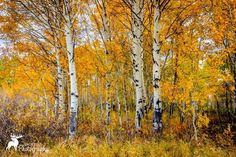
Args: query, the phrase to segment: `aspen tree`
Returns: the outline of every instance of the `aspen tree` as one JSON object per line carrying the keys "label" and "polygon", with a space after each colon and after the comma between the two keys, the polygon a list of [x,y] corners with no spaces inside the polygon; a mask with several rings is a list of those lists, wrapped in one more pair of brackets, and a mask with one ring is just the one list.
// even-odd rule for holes
{"label": "aspen tree", "polygon": [[154,27],[153,46],[153,79],[154,97],[153,95],[154,101],[153,99],[154,105],[154,109],[153,126],[153,130],[156,132],[160,131],[162,128],[162,106],[160,94],[160,66],[161,62],[160,57],[160,38],[159,40],[160,32],[160,22],[159,24],[160,16],[160,7],[158,1],[159,0],[155,0],[154,3]]}
{"label": "aspen tree", "polygon": [[76,69],[74,57],[74,48],[75,44],[73,39],[72,30],[73,27],[72,22],[72,18],[70,13],[72,12],[72,7],[71,9],[72,2],[68,0],[64,0],[64,13],[65,25],[64,32],[66,39],[66,43],[68,62],[69,67],[70,83],[70,115],[69,130],[69,134],[70,138],[73,138],[75,136],[77,127],[77,121],[78,103],[78,89],[77,84]]}
{"label": "aspen tree", "polygon": [[143,100],[143,83],[142,81],[143,77],[142,73],[143,71],[142,67],[143,65],[142,61],[143,51],[143,32],[142,19],[143,14],[144,4],[143,0],[136,0],[132,1],[132,48],[132,52],[133,72],[135,89],[135,96],[136,94],[135,101],[136,106],[135,123],[135,127],[137,130],[141,129],[141,120],[143,117],[143,112],[142,108]]}

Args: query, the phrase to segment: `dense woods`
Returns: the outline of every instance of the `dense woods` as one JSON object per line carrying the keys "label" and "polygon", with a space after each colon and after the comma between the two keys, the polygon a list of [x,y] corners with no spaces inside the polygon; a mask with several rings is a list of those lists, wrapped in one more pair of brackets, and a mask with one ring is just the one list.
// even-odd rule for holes
{"label": "dense woods", "polygon": [[[232,156],[236,156],[236,6],[236,0],[64,0],[0,0],[0,156],[135,156]],[[19,140],[18,150],[6,149],[14,138]]]}

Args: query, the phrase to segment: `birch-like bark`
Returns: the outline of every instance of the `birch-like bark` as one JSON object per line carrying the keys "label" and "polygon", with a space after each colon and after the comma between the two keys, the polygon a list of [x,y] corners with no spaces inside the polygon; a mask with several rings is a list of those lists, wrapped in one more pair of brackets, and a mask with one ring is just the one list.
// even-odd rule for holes
{"label": "birch-like bark", "polygon": [[160,8],[158,4],[158,0],[155,0],[154,5],[155,6],[154,11],[154,28],[153,47],[153,83],[154,93],[153,98],[154,106],[153,125],[153,130],[154,132],[158,132],[162,130],[162,106],[160,94],[160,62],[160,38],[159,40],[160,32],[160,25],[159,21],[160,17]]}
{"label": "birch-like bark", "polygon": [[60,61],[60,57],[59,50],[58,50],[56,45],[55,44],[56,61],[57,74],[56,81],[56,87],[57,89],[55,97],[54,111],[55,117],[61,119],[63,118],[63,114],[65,110],[64,99],[63,90],[64,92],[63,76],[62,69]]}
{"label": "birch-like bark", "polygon": [[197,110],[196,112],[197,108],[197,104],[198,103],[194,102],[192,104],[193,109],[192,122],[194,132],[194,136],[193,136],[196,142],[198,139],[197,135],[198,133],[196,124],[197,114]]}
{"label": "birch-like bark", "polygon": [[[147,114],[147,104],[148,100],[147,97],[147,93],[145,83],[144,71],[144,67],[140,68],[142,69],[142,83],[143,91],[142,89],[143,93],[142,92],[143,96],[143,100],[144,114]],[[142,62],[143,65],[144,63],[144,59],[143,57],[141,62]]]}
{"label": "birch-like bark", "polygon": [[101,82],[99,78],[98,74],[96,74],[96,88],[98,93],[97,100],[97,104],[95,104],[100,106],[101,116],[101,120],[103,116],[102,98],[102,95],[100,90],[99,85],[101,85]]}
{"label": "birch-like bark", "polygon": [[190,101],[190,102],[192,109],[192,119],[193,133],[193,137],[195,140],[196,142],[198,138],[197,137],[197,128],[196,124],[197,116],[197,104],[194,100],[193,102],[192,96],[192,92],[191,91],[189,95]]}
{"label": "birch-like bark", "polygon": [[132,4],[132,30],[133,40],[132,51],[133,67],[135,90],[136,108],[135,123],[135,127],[137,130],[141,129],[141,120],[143,117],[142,105],[143,103],[143,91],[142,74],[143,70],[142,68],[143,64],[142,61],[143,41],[143,34],[142,17],[143,1],[144,0],[134,0]]}
{"label": "birch-like bark", "polygon": [[[56,48],[55,47],[56,56],[57,72],[57,84],[58,96],[57,94],[58,101],[58,105],[56,114],[57,112],[58,114],[59,120],[63,120],[64,118],[65,109],[64,98],[64,92],[63,73],[61,65],[60,58],[59,50]],[[58,108],[59,106],[59,110],[58,112]]]}
{"label": "birch-like bark", "polygon": [[[119,93],[119,85],[117,81],[116,83],[116,95],[118,110],[118,114],[119,126],[122,127],[122,123],[121,110],[120,96]],[[118,70],[116,76],[118,79],[119,75],[119,71]]]}
{"label": "birch-like bark", "polygon": [[72,24],[70,16],[70,4],[69,0],[64,0],[64,10],[65,26],[65,30],[66,42],[68,61],[69,66],[70,84],[70,115],[69,130],[69,134],[70,138],[73,138],[75,136],[77,127],[77,123],[76,118],[77,120],[78,101],[78,89],[77,85],[76,68],[74,58],[74,45],[73,41],[72,32],[71,27],[72,29]]}
{"label": "birch-like bark", "polygon": [[[145,115],[147,113],[146,111],[147,103],[148,99],[147,101],[147,93],[145,84],[144,69],[144,49],[142,45],[141,48],[141,67],[142,83],[142,88],[143,104],[142,104],[145,110],[144,111]],[[141,41],[143,45],[143,40],[144,24],[144,0],[141,0],[140,5],[140,23],[141,37]]]}
{"label": "birch-like bark", "polygon": [[108,52],[106,43],[111,40],[111,37],[109,29],[109,24],[107,15],[106,4],[106,0],[102,0],[102,15],[103,31],[103,40],[105,52],[105,61],[107,68],[108,66],[105,78],[106,82],[106,94],[105,98],[106,104],[106,124],[109,125],[110,123],[110,119],[111,105],[110,98],[111,100],[110,93],[110,87],[111,85],[109,73],[109,58],[108,60],[109,54],[109,50]]}
{"label": "birch-like bark", "polygon": [[[58,113],[59,115],[58,110],[59,106],[59,102],[58,89],[55,90],[57,90],[54,96],[55,97],[54,106],[54,115],[57,120],[58,117]],[[56,84],[57,86],[57,82],[56,80]]]}
{"label": "birch-like bark", "polygon": [[101,93],[103,85],[102,81],[103,80],[98,78],[98,85],[99,83],[101,88],[99,88],[99,99],[101,114],[101,118],[102,120],[104,116],[102,115],[104,115],[103,106],[102,95],[102,91]]}
{"label": "birch-like bark", "polygon": [[125,120],[128,125],[128,111],[127,100],[126,93],[126,89],[125,78],[123,81],[123,93],[122,91],[123,99],[125,114]]}

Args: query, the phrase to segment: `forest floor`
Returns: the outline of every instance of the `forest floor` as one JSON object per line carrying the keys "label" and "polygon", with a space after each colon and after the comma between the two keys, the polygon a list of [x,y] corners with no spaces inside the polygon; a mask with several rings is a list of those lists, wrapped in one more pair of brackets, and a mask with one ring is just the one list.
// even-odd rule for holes
{"label": "forest floor", "polygon": [[[66,130],[63,125],[54,126],[53,130],[59,130],[53,134],[57,136],[55,138],[51,135],[42,134],[42,131],[38,131],[34,128],[41,126],[32,126],[32,128],[28,128],[28,133],[33,132],[32,137],[40,136],[38,138],[26,140],[26,137],[19,140],[20,143],[17,151],[12,150],[8,151],[5,150],[6,146],[0,145],[0,157],[19,157],[23,156],[50,157],[112,157],[137,157],[141,156],[154,157],[216,157],[236,157],[236,129],[235,124],[226,122],[226,117],[219,120],[217,116],[212,116],[211,120],[207,127],[198,128],[198,137],[197,141],[192,137],[193,133],[191,130],[191,119],[187,122],[181,125],[177,116],[167,120],[167,116],[164,116],[164,120],[165,124],[163,132],[158,134],[153,134],[151,127],[150,129],[151,123],[150,117],[146,117],[143,121],[142,131],[136,132],[133,128],[132,118],[123,119],[124,122],[120,128],[118,125],[118,119],[114,113],[110,116],[114,119],[108,128],[99,118],[99,116],[93,118],[88,112],[80,117],[78,124],[79,124],[78,128],[77,135],[73,140],[65,139],[65,132]],[[110,138],[108,138],[108,130],[110,130]],[[29,143],[35,143],[30,145]]]}
{"label": "forest floor", "polygon": [[44,152],[37,150],[34,152],[17,152],[13,150],[7,151],[2,152],[1,156],[6,157],[30,156],[55,157],[91,157],[119,157],[117,156],[126,157],[136,157],[141,156],[160,157],[164,156],[173,157],[206,157],[236,157],[236,152],[235,147],[228,147],[226,148],[222,147],[218,147],[212,144],[208,143],[200,144],[202,143],[192,143],[181,140],[175,140],[177,139],[170,140],[164,139],[160,140],[154,139],[151,141],[146,140],[143,138],[137,137],[129,141],[124,142],[122,141],[115,141],[110,145],[106,142],[101,140],[94,136],[84,136],[73,141],[64,141],[50,147],[45,147],[46,151]]}

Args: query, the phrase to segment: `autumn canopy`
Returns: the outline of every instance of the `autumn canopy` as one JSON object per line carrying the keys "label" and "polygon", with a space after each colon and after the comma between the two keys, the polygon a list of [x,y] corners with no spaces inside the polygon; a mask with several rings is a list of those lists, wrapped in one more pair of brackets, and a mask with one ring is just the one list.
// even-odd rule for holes
{"label": "autumn canopy", "polygon": [[50,148],[49,152],[40,152],[40,155],[59,156],[91,156],[95,155],[122,156],[234,156],[236,143],[236,0],[0,0],[0,154],[6,156],[37,155],[38,151],[32,152],[5,150],[11,134],[24,135],[19,140],[21,144],[36,143],[37,147],[46,146]]}

